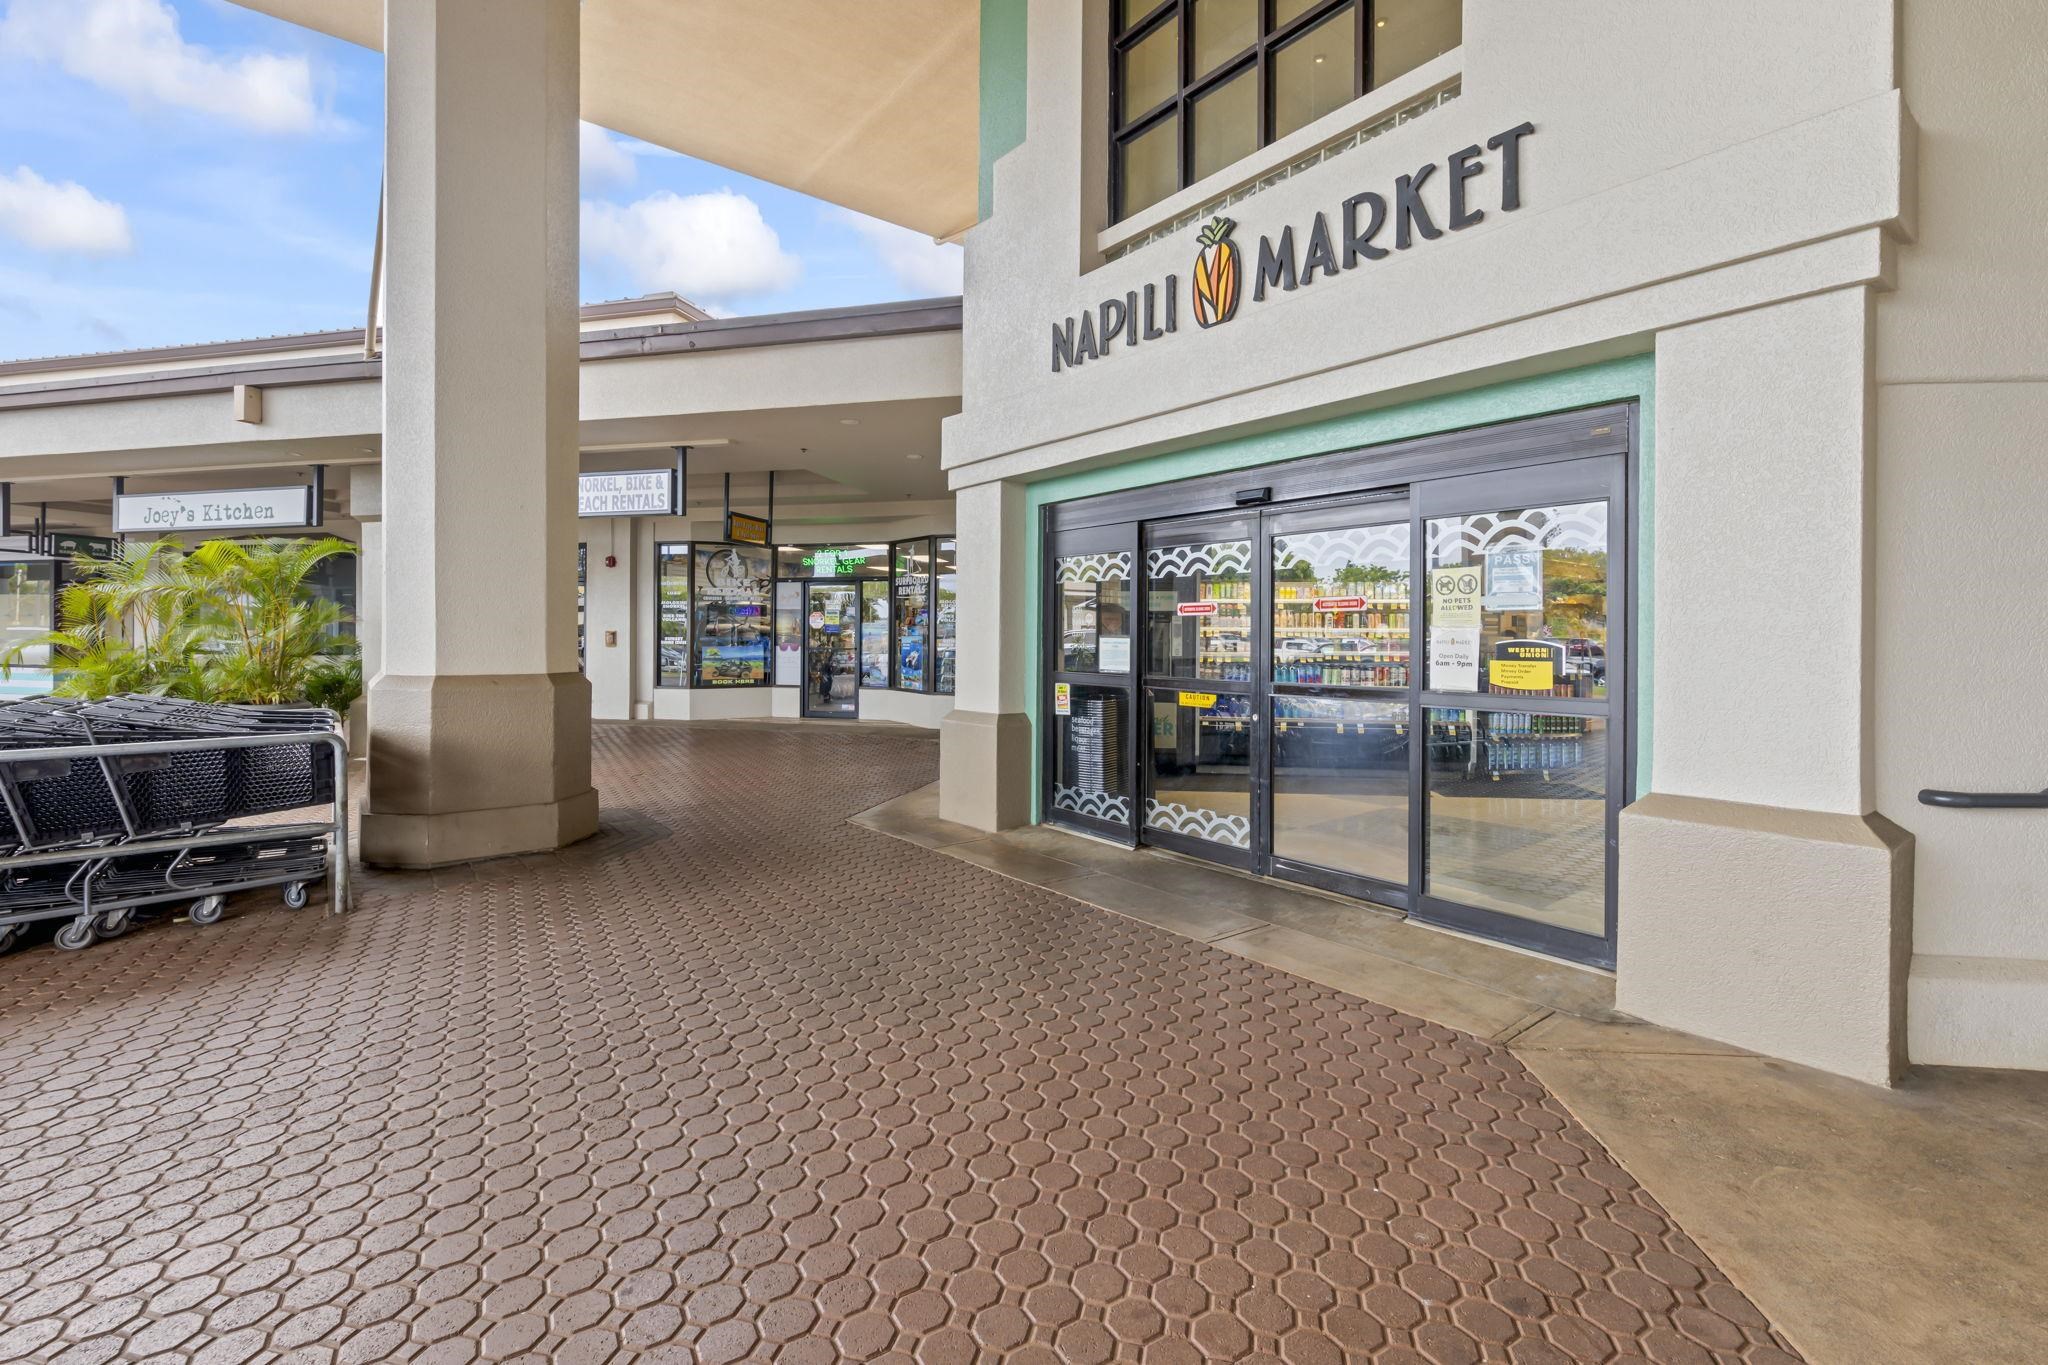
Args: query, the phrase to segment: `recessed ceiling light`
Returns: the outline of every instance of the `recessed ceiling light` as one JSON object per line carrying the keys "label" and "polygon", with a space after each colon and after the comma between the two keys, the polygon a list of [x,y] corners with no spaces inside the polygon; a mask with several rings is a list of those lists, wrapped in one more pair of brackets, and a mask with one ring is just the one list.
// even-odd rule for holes
{"label": "recessed ceiling light", "polygon": [[1325,60],[1325,56],[1322,54],[1318,54],[1313,58],[1314,64],[1324,64]]}
{"label": "recessed ceiling light", "polygon": [[844,417],[839,419],[840,425],[851,426],[856,426],[860,424],[858,418]]}
{"label": "recessed ceiling light", "polygon": [[912,461],[920,461],[923,457],[921,453],[908,453],[905,458]]}

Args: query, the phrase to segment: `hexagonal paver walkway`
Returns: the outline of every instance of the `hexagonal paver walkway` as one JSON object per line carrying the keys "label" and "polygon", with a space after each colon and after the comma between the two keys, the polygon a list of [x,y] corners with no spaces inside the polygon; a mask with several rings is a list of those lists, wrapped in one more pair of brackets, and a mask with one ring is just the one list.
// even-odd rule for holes
{"label": "hexagonal paver walkway", "polygon": [[0,1361],[772,1360],[1073,1361],[1788,1361],[1789,1348],[1662,1211],[1505,1050],[851,825],[847,816],[931,779],[937,747],[922,736],[782,726],[641,727],[598,727],[606,833],[573,851],[438,874],[370,876],[353,917],[294,915],[255,898],[214,930],[167,923],[76,956],[36,947],[0,961]]}

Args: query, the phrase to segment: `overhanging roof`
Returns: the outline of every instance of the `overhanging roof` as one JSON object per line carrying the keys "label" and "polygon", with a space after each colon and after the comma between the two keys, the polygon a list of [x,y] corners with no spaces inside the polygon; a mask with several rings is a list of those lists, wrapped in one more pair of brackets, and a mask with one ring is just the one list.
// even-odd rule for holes
{"label": "overhanging roof", "polygon": [[[979,5],[970,0],[582,0],[582,107],[590,122],[940,238],[971,227],[977,213]],[[237,0],[246,6],[364,46],[381,49],[383,0]]]}

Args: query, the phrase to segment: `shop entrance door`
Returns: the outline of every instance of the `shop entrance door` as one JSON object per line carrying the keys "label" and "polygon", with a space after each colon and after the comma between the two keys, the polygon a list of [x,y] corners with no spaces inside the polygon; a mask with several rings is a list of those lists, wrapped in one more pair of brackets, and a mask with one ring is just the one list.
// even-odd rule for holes
{"label": "shop entrance door", "polygon": [[1146,523],[1142,541],[1143,661],[1138,688],[1139,841],[1405,910],[1417,918],[1584,961],[1612,965],[1615,818],[1625,792],[1622,627],[1622,460],[1601,458],[1428,480],[1360,496],[1227,516]]}
{"label": "shop entrance door", "polygon": [[804,678],[802,714],[807,717],[854,718],[858,713],[859,663],[858,655],[859,589],[853,582],[811,582],[805,585]]}

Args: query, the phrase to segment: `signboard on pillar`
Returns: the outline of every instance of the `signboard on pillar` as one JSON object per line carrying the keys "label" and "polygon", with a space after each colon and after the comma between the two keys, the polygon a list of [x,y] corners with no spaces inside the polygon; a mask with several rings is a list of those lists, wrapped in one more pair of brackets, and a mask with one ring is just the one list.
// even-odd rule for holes
{"label": "signboard on pillar", "polygon": [[657,469],[617,472],[583,473],[578,476],[578,517],[678,515],[676,470]]}
{"label": "signboard on pillar", "polygon": [[116,558],[117,544],[112,538],[61,533],[51,536],[52,553],[61,557],[72,558],[81,557],[106,560]]}
{"label": "signboard on pillar", "polygon": [[730,542],[766,546],[769,542],[770,530],[769,523],[764,519],[744,514],[728,512],[725,519],[725,539]]}
{"label": "signboard on pillar", "polygon": [[242,529],[300,528],[314,525],[311,490],[305,485],[283,487],[171,493],[121,494],[114,499],[114,530],[118,533],[206,532]]}

